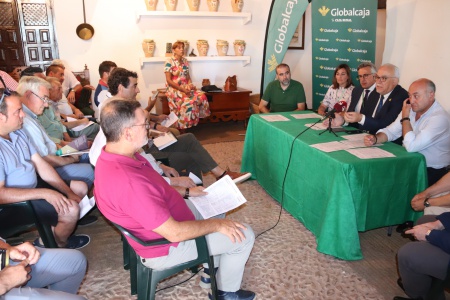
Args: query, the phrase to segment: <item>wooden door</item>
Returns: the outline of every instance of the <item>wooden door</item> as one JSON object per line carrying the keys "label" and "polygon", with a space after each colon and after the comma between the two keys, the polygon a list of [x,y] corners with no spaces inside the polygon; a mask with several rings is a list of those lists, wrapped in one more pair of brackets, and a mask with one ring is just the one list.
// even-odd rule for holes
{"label": "wooden door", "polygon": [[17,5],[15,0],[0,0],[0,69],[7,72],[11,72],[16,66],[25,66],[24,54],[19,23]]}

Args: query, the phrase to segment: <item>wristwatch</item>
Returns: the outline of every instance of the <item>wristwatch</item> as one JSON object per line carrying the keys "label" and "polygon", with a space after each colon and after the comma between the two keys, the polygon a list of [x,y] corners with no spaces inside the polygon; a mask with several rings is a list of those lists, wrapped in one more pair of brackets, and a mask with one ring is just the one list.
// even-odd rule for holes
{"label": "wristwatch", "polygon": [[431,229],[430,229],[426,232],[425,237],[428,237],[430,235],[431,231]]}
{"label": "wristwatch", "polygon": [[405,120],[410,121],[410,118],[408,117],[404,117],[406,118],[402,118],[400,121],[400,123],[403,123],[403,121],[407,121]]}
{"label": "wristwatch", "polygon": [[424,207],[430,207],[430,204],[428,200],[430,198],[427,198],[425,199],[423,205],[424,203]]}

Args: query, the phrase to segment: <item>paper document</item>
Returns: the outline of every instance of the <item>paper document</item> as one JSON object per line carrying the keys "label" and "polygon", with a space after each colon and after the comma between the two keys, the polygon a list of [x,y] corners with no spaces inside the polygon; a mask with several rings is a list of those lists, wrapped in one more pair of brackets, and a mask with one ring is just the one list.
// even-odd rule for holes
{"label": "paper document", "polygon": [[173,124],[178,121],[178,118],[174,112],[171,112],[165,120],[161,122],[161,125],[165,127],[169,127]]}
{"label": "paper document", "polygon": [[[328,129],[328,126],[326,126],[322,123],[318,122],[320,123],[315,124],[311,129],[316,130],[324,130]],[[341,126],[332,126],[333,129],[343,129],[343,127]],[[312,123],[308,123],[310,124],[305,124],[306,127],[309,127],[314,124]]]}
{"label": "paper document", "polygon": [[307,119],[312,118],[317,119],[317,118],[321,119],[322,117],[322,116],[315,113],[309,113],[305,114],[292,114],[290,115],[296,119]]}
{"label": "paper document", "polygon": [[87,153],[89,152],[88,145],[87,137],[83,134],[77,138],[73,139],[69,144],[61,148],[56,151],[56,155],[61,156],[65,156],[74,154]]}
{"label": "paper document", "polygon": [[189,178],[193,180],[195,184],[200,185],[203,183],[201,179],[191,172],[189,174]]}
{"label": "paper document", "polygon": [[96,204],[94,195],[92,198],[88,198],[87,194],[80,202],[79,204],[80,210],[80,219],[86,215],[95,205]]}
{"label": "paper document", "polygon": [[365,136],[369,134],[366,133],[361,133],[357,134],[353,134],[340,136],[343,138],[347,140],[349,140],[354,141],[359,140],[363,141]]}
{"label": "paper document", "polygon": [[269,122],[282,121],[288,121],[291,120],[285,117],[286,116],[278,115],[260,115],[261,117],[262,118]]}
{"label": "paper document", "polygon": [[322,143],[310,145],[312,147],[320,150],[324,152],[331,152],[335,151],[346,150],[351,148],[350,146],[343,143],[337,141],[333,141],[333,142]]}
{"label": "paper document", "polygon": [[339,142],[346,145],[350,148],[364,148],[366,147],[363,140],[344,140]]}
{"label": "paper document", "polygon": [[[70,130],[75,131],[77,132],[82,130],[95,123],[91,121],[90,120],[87,124],[83,124],[70,129]],[[69,117],[67,117],[67,122],[70,122],[77,121],[77,119]]]}
{"label": "paper document", "polygon": [[153,140],[154,145],[160,150],[161,150],[177,142],[177,140],[174,135],[170,132],[164,133],[166,134],[161,135],[154,139]]}
{"label": "paper document", "polygon": [[209,193],[205,196],[193,197],[188,197],[204,218],[207,219],[217,215],[225,213],[242,205],[246,200],[236,185],[230,177],[231,176],[226,175],[204,190]]}
{"label": "paper document", "polygon": [[387,157],[395,157],[395,155],[389,152],[379,148],[375,147],[369,147],[365,148],[351,149],[345,150],[361,159],[386,158]]}

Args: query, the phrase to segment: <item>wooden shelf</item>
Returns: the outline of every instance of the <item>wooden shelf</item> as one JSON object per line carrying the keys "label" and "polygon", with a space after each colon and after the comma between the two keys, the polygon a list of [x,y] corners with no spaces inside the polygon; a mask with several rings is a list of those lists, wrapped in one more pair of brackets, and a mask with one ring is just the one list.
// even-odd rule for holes
{"label": "wooden shelf", "polygon": [[199,11],[140,11],[136,13],[137,22],[139,22],[141,17],[149,16],[152,17],[196,17],[194,18],[203,17],[228,18],[241,18],[244,25],[251,21],[252,15],[251,13],[239,12],[221,12]]}
{"label": "wooden shelf", "polygon": [[[186,57],[186,58],[189,62],[198,61],[242,61],[243,66],[244,66],[248,65],[251,61],[251,60],[250,56],[199,56],[195,57]],[[142,57],[141,56],[140,61],[141,68],[143,67],[144,63],[152,63],[165,62],[167,58],[168,57],[150,57],[148,58]]]}

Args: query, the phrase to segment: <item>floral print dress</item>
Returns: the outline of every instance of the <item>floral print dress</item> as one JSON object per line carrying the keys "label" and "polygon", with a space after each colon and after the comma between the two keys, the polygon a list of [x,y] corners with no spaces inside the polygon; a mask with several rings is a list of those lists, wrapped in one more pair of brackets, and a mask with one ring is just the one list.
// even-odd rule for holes
{"label": "floral print dress", "polygon": [[[169,109],[177,115],[178,119],[178,129],[186,129],[197,125],[199,121],[199,118],[204,118],[210,115],[210,111],[208,101],[206,96],[203,92],[196,90],[191,95],[187,95],[176,89],[170,86],[166,83],[167,88],[166,95],[168,99]],[[181,64],[175,57],[171,57],[165,62],[164,73],[169,72],[171,75],[171,79],[181,87],[187,87],[192,84],[188,82],[189,74],[189,65],[186,59],[183,56]]]}

